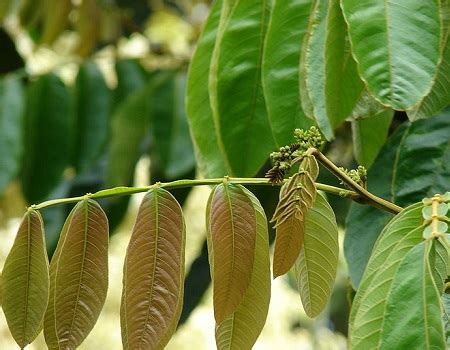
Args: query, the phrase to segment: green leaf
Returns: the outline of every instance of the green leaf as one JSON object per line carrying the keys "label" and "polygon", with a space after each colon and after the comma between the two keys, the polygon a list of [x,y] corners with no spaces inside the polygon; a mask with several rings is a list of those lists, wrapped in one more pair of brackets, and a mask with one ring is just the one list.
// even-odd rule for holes
{"label": "green leaf", "polygon": [[215,187],[211,193],[206,213],[207,219],[207,231],[208,249],[213,283],[214,319],[219,324],[233,314],[241,303],[250,284],[254,263],[257,225],[255,211],[252,201],[240,185],[224,183]]}
{"label": "green leaf", "polygon": [[267,159],[274,146],[273,138],[267,114],[261,83],[261,65],[264,40],[269,14],[269,0],[262,0],[250,2],[245,0],[224,0],[217,36],[210,65],[209,86],[209,94],[214,120],[218,135],[219,146],[231,168],[231,175],[246,176],[254,176]]}
{"label": "green leaf", "polygon": [[92,200],[83,200],[76,205],[69,215],[62,230],[58,244],[50,265],[50,296],[44,322],[44,336],[49,349],[74,349],[78,347],[91,331],[98,318],[106,298],[108,283],[108,219],[99,204]]}
{"label": "green leaf", "polygon": [[39,212],[29,209],[24,216],[12,248],[5,261],[1,277],[2,299],[2,306],[11,334],[21,349],[34,340],[40,331],[49,296],[49,276],[47,254],[45,248],[43,221]]}
{"label": "green leaf", "polygon": [[414,120],[431,117],[437,113],[440,112],[446,107],[450,105],[450,32],[447,30],[447,39],[445,43],[443,54],[433,86],[431,90],[420,103],[419,105],[415,106],[412,110],[408,111],[408,116],[410,120]]}
{"label": "green leaf", "polygon": [[0,2],[0,23],[8,16],[13,8],[13,5],[18,1],[16,0],[2,0],[4,1]]}
{"label": "green leaf", "polygon": [[[365,330],[358,320],[364,317],[370,319],[372,314],[379,310],[370,308],[368,303],[364,308],[360,308],[361,304],[365,303],[368,296],[371,293],[378,298],[383,298],[383,293],[377,296],[375,287],[383,291],[388,290],[394,273],[407,251],[417,244],[422,241],[422,217],[421,212],[423,207],[423,203],[417,203],[405,209],[397,215],[385,226],[374,247],[365,271],[353,302],[350,317],[350,332],[352,332],[355,324],[360,326],[360,334],[364,335]],[[371,304],[374,305],[379,301],[372,298]]]}
{"label": "green leaf", "polygon": [[299,256],[295,264],[295,273],[299,291],[303,306],[307,315],[312,318],[318,316],[326,306],[331,295],[336,276],[338,261],[339,250],[338,239],[338,230],[334,213],[327,201],[321,193],[318,192],[314,205],[306,214],[304,244]]}
{"label": "green leaf", "polygon": [[327,140],[331,140],[334,136],[331,124],[328,116],[326,112],[326,99],[324,86],[326,74],[325,69],[325,46],[326,42],[327,18],[328,0],[317,0],[312,10],[310,20],[309,37],[303,45],[307,45],[305,49],[304,61],[300,63],[304,70],[303,72],[307,91],[308,91],[309,101],[306,99],[307,103],[311,101],[313,117],[316,119],[317,124]]}
{"label": "green leaf", "polygon": [[241,302],[236,310],[232,315],[216,326],[216,342],[218,350],[227,349],[251,349],[255,343],[264,326],[269,307],[271,283],[270,278],[270,267],[268,235],[267,220],[263,209],[259,201],[251,192],[244,188],[242,188],[244,192],[251,201],[255,212],[256,220],[256,235],[255,252],[252,273],[250,283]]}
{"label": "green leaf", "polygon": [[437,288],[440,294],[445,293],[445,283],[448,277],[448,271],[450,266],[449,262],[450,258],[450,249],[445,237],[441,237],[434,240],[429,252],[428,257],[432,271],[433,277]]}
{"label": "green leaf", "polygon": [[[442,318],[442,313],[440,297],[440,293],[436,287],[433,279],[432,270],[428,255],[432,246],[432,241],[426,241],[419,244],[409,251],[402,261],[394,278],[391,291],[387,297],[386,305],[379,343],[382,349],[429,349],[433,348],[440,349],[446,348]],[[362,348],[366,349],[372,344],[377,344],[370,339]]]}
{"label": "green leaf", "polygon": [[45,8],[43,0],[22,0],[18,12],[18,16],[21,27],[28,29],[34,26],[42,14]]}
{"label": "green leaf", "polygon": [[198,42],[189,67],[187,83],[186,108],[193,140],[196,151],[197,162],[203,175],[209,177],[219,177],[232,173],[218,144],[218,138],[210,105],[210,99],[208,90],[209,68],[217,32],[223,0],[215,0],[211,8],[210,13]]}
{"label": "green leaf", "polygon": [[325,104],[327,117],[333,129],[341,125],[344,121],[353,111],[364,90],[364,85],[358,74],[356,64],[351,54],[347,31],[347,27],[341,9],[339,0],[329,0],[326,22],[325,57],[323,62],[325,66],[324,87],[323,85],[324,93],[323,100]]}
{"label": "green leaf", "polygon": [[22,174],[22,185],[25,196],[30,203],[35,203],[45,198],[57,185],[60,181],[64,170],[70,161],[71,138],[71,123],[69,109],[69,94],[63,82],[55,74],[47,74],[32,82],[28,89],[26,109],[25,134],[25,150]]}
{"label": "green leaf", "polygon": [[17,174],[19,170],[23,148],[23,123],[24,99],[23,86],[19,79],[13,76],[7,76],[0,80],[0,151],[1,155],[0,166],[0,196],[6,187]]}
{"label": "green leaf", "polygon": [[428,94],[432,86],[440,58],[442,31],[441,24],[442,16],[438,0],[425,1],[417,0],[408,1],[408,7],[400,0],[391,1],[369,0],[363,2],[358,0],[341,0],[344,15],[348,26],[353,54],[358,64],[359,72],[366,83],[370,93],[382,103],[395,109],[405,110],[410,108],[421,101],[424,96]]}
{"label": "green leaf", "polygon": [[444,309],[444,316],[443,316],[445,328],[445,335],[447,343],[447,348],[450,344],[450,322],[449,318],[450,312],[450,294],[444,293],[441,298]]}
{"label": "green leaf", "polygon": [[88,169],[102,154],[108,138],[109,117],[111,97],[110,91],[100,70],[94,62],[88,61],[80,67],[75,84],[75,129],[74,156],[73,162],[78,173]]}
{"label": "green leaf", "polygon": [[[378,158],[368,172],[368,189],[377,195],[404,207],[425,197],[429,197],[437,193],[443,193],[448,190],[448,184],[450,180],[450,125],[449,110],[438,116],[404,124],[389,138],[386,144],[380,152]],[[357,287],[362,274],[366,265],[376,239],[386,223],[392,216],[369,206],[352,204],[346,223],[346,234],[344,244],[345,253],[351,276],[353,286]]]}
{"label": "green leaf", "polygon": [[72,9],[72,0],[46,0],[45,5],[45,18],[43,22],[43,31],[41,39],[41,44],[51,45],[67,27],[69,20],[69,14]]}
{"label": "green leaf", "polygon": [[394,114],[392,110],[383,110],[375,115],[352,120],[352,131],[354,155],[357,162],[367,168],[371,166],[385,142],[387,138],[390,125]]}
{"label": "green leaf", "polygon": [[124,349],[163,349],[175,331],[181,312],[183,300],[185,229],[184,219],[181,208],[175,198],[166,190],[159,188],[147,192],[141,203],[128,247],[124,265],[123,289],[120,315],[122,332],[122,341]]}
{"label": "green leaf", "polygon": [[120,60],[116,62],[115,69],[117,77],[118,84],[115,92],[114,101],[119,104],[123,102],[126,98],[145,86],[146,79],[144,70],[143,69],[136,60],[127,59],[129,60]]}
{"label": "green leaf", "polygon": [[265,40],[262,68],[262,80],[267,109],[275,140],[278,145],[285,145],[292,142],[292,133],[295,128],[307,129],[314,123],[305,117],[300,101],[299,80],[300,45],[307,29],[312,0],[297,0],[289,1],[275,0],[272,8]]}
{"label": "green leaf", "polygon": [[158,163],[162,171],[162,175],[169,180],[175,179],[195,167],[195,159],[186,116],[185,111],[184,100],[186,77],[183,73],[178,73],[169,77],[150,95],[151,128],[154,142],[152,156],[151,160]]}

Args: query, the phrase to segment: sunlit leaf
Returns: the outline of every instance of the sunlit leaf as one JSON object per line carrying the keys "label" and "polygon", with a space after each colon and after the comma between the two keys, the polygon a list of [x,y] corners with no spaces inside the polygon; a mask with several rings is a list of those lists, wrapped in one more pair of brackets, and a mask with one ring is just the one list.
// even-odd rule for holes
{"label": "sunlit leaf", "polygon": [[51,349],[74,349],[80,345],[94,327],[103,306],[106,296],[108,284],[108,223],[107,218],[101,207],[94,200],[83,200],[74,207],[65,223],[55,252],[50,265],[50,296],[44,322],[44,334],[47,345]]}
{"label": "sunlit leaf", "polygon": [[198,163],[203,174],[210,177],[220,177],[231,173],[231,170],[225,160],[221,149],[219,148],[217,135],[210,105],[210,101],[208,89],[209,68],[215,41],[223,2],[222,0],[215,0],[212,6],[196,48],[189,67],[187,83],[186,106]]}
{"label": "sunlit leaf", "polygon": [[331,294],[336,276],[338,261],[339,250],[338,239],[338,230],[334,213],[331,207],[321,193],[317,193],[313,207],[307,212],[305,220],[305,232],[304,243],[299,256],[295,264],[295,273],[297,280],[299,293],[306,313],[309,317],[314,317],[318,316],[327,304]]}
{"label": "sunlit leaf", "polygon": [[225,0],[223,6],[215,44],[211,61],[209,76],[209,94],[214,120],[218,135],[219,146],[231,168],[232,175],[245,176],[254,176],[264,163],[274,147],[273,137],[268,118],[261,83],[261,63],[266,29],[269,15],[269,1],[265,0],[252,1],[240,0]]}
{"label": "sunlit leaf", "polygon": [[266,36],[262,66],[262,81],[269,118],[276,143],[281,146],[292,142],[292,133],[295,128],[308,129],[313,123],[310,119],[305,117],[300,101],[299,80],[299,66],[302,41],[307,29],[312,0],[297,0],[291,1],[275,0],[271,12]]}
{"label": "sunlit leaf", "polygon": [[183,299],[184,265],[185,229],[183,216],[180,205],[170,193],[163,189],[158,188],[148,192],[141,203],[128,247],[124,265],[124,272],[122,298],[120,315],[122,332],[122,341],[124,349],[163,349],[175,331],[181,312]]}
{"label": "sunlit leaf", "polygon": [[366,82],[370,93],[382,103],[393,108],[402,110],[410,108],[419,102],[431,89],[439,61],[441,48],[442,24],[439,1],[409,0],[406,7],[403,1],[390,1],[370,0],[366,1],[352,0],[341,1],[350,36],[353,55],[358,63],[360,75]]}
{"label": "sunlit leaf", "polygon": [[379,342],[377,338],[366,337],[367,341],[359,348],[365,349],[380,345],[382,349],[410,349],[414,348],[421,349],[446,349],[445,342],[440,294],[436,287],[432,274],[432,267],[429,260],[429,254],[433,241],[425,241],[417,245],[406,254],[395,274],[390,293],[386,296],[387,298]]}
{"label": "sunlit leaf", "polygon": [[258,337],[265,323],[269,307],[271,282],[270,281],[270,266],[268,236],[267,220],[263,209],[257,198],[247,189],[242,188],[244,192],[252,202],[256,217],[256,236],[255,251],[252,274],[249,286],[243,297],[242,301],[232,315],[216,326],[216,343],[219,350],[225,349],[232,350],[251,349]]}
{"label": "sunlit leaf", "polygon": [[255,210],[252,201],[240,185],[225,183],[215,187],[210,196],[207,212],[207,236],[209,244],[209,256],[213,286],[214,315],[218,325],[235,311],[242,301],[250,283],[254,262],[256,234],[257,227]]}
{"label": "sunlit leaf", "polygon": [[12,248],[6,259],[2,274],[2,306],[10,331],[20,348],[23,348],[34,340],[40,331],[48,301],[49,293],[49,276],[47,255],[45,247],[43,222],[39,212],[30,209],[24,216]]}

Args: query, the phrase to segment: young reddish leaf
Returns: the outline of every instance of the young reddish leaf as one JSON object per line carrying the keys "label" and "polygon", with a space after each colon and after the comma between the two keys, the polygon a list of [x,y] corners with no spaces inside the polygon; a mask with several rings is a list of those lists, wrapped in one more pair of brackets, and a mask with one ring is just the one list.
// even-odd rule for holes
{"label": "young reddish leaf", "polygon": [[181,312],[183,300],[184,269],[185,226],[181,207],[173,196],[166,190],[159,188],[148,192],[141,203],[125,258],[121,313],[122,342],[124,349],[163,349],[175,331]]}
{"label": "young reddish leaf", "polygon": [[224,183],[215,187],[210,196],[207,212],[207,234],[210,264],[212,268],[214,312],[216,322],[219,324],[231,315],[240,304],[249,286],[253,269],[257,226],[255,212],[252,202],[241,186]]}
{"label": "young reddish leaf", "polygon": [[46,343],[50,349],[74,349],[80,345],[95,325],[104,303],[106,297],[108,284],[108,221],[104,212],[97,202],[90,200],[83,200],[74,207],[64,224],[58,244],[50,265],[50,298],[44,321],[44,332]]}
{"label": "young reddish leaf", "polygon": [[47,254],[45,248],[43,222],[40,213],[34,210],[28,210],[22,221],[12,248],[5,262],[2,274],[2,305],[10,331],[18,345],[22,348],[33,341],[40,331],[48,301],[49,291],[49,276]]}

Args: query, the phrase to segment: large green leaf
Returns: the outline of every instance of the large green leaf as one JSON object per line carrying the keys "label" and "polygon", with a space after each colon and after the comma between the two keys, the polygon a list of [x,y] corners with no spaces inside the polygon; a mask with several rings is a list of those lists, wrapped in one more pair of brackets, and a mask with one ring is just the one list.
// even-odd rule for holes
{"label": "large green leaf", "polygon": [[251,280],[254,262],[257,226],[255,209],[251,200],[241,185],[225,183],[215,187],[210,195],[206,212],[208,249],[213,287],[214,315],[218,325],[233,314],[241,303],[249,286]]}
{"label": "large green leaf", "polygon": [[43,222],[39,212],[32,210],[28,210],[22,221],[12,248],[5,261],[2,273],[2,306],[10,331],[20,348],[24,347],[33,341],[40,331],[49,296],[49,276],[47,255],[45,247]]}
{"label": "large green leaf", "polygon": [[329,0],[326,22],[325,57],[323,62],[325,66],[324,87],[323,85],[324,93],[323,99],[325,104],[327,117],[332,127],[336,128],[351,114],[364,90],[364,85],[358,74],[357,70],[356,63],[351,55],[347,31],[347,26],[344,20],[339,0]]}
{"label": "large green leaf", "polygon": [[55,74],[47,74],[32,82],[28,89],[26,109],[25,134],[25,150],[22,174],[22,187],[28,202],[35,203],[45,198],[56,186],[60,182],[64,170],[70,160],[71,138],[71,123],[69,109],[69,93],[63,82]]}
{"label": "large green leaf", "polygon": [[211,61],[209,81],[209,95],[215,124],[218,134],[219,147],[223,152],[231,168],[232,175],[245,176],[254,176],[267,159],[274,146],[273,138],[267,114],[261,83],[261,65],[264,40],[269,14],[269,0],[252,1],[240,0],[224,0],[218,31]]}
{"label": "large green leaf", "polygon": [[270,266],[268,236],[267,220],[263,209],[257,198],[249,191],[243,187],[244,193],[250,198],[256,215],[256,236],[255,253],[251,278],[250,283],[241,302],[236,310],[231,316],[216,326],[216,343],[219,350],[229,350],[233,349],[240,350],[251,349],[256,341],[265,323],[269,307],[271,283],[270,278]]}
{"label": "large green leaf", "polygon": [[7,76],[0,80],[0,151],[1,155],[0,162],[0,196],[5,188],[16,175],[19,170],[21,162],[21,158],[23,147],[23,126],[24,96],[22,84],[19,79],[13,76]]}
{"label": "large green leaf", "polygon": [[394,114],[392,110],[382,110],[382,111],[374,115],[364,118],[352,119],[352,131],[354,155],[358,163],[368,168],[371,166],[385,142],[387,138],[390,125]]}
{"label": "large green leaf", "polygon": [[174,179],[187,172],[195,167],[195,159],[185,112],[184,100],[186,77],[184,73],[178,73],[169,77],[156,89],[154,89],[150,96],[150,102],[151,124],[153,139],[153,146],[151,154],[152,163],[157,163],[164,177],[168,180]]}
{"label": "large green leaf", "polygon": [[201,36],[198,41],[196,50],[191,60],[188,73],[187,85],[186,106],[193,140],[196,151],[197,162],[203,175],[210,177],[219,177],[232,173],[218,144],[217,130],[215,128],[210,102],[208,88],[209,68],[217,32],[223,0],[215,0],[212,6]]}
{"label": "large green leaf", "polygon": [[[370,291],[374,291],[374,287],[392,277],[392,273],[398,266],[406,251],[422,240],[422,211],[423,205],[419,203],[407,208],[393,218],[383,230],[375,245],[357,292],[352,304],[352,308],[350,316],[350,332],[352,329],[357,315],[361,318],[361,314],[373,312],[367,307],[363,310],[359,309],[361,304],[365,299]],[[390,288],[387,285],[382,288]],[[389,260],[389,264],[385,263]]]}
{"label": "large green leaf", "polygon": [[44,323],[44,336],[49,349],[74,349],[78,347],[91,331],[98,318],[106,298],[108,283],[108,222],[107,217],[98,203],[92,200],[83,200],[74,207],[65,223],[54,255],[50,265],[50,292],[49,305],[46,311]]}
{"label": "large green leaf", "polygon": [[141,203],[128,247],[124,265],[123,289],[120,315],[122,332],[122,341],[124,349],[163,349],[175,331],[181,312],[183,300],[185,225],[181,208],[173,196],[167,191],[163,189],[153,189],[146,194]]}
{"label": "large green leaf", "polygon": [[385,1],[379,0],[341,0],[342,7],[349,30],[353,55],[358,63],[359,72],[366,83],[370,93],[382,103],[395,109],[408,109],[420,102],[432,87],[440,57],[442,32],[442,16],[439,1],[408,0],[406,4],[400,0]]}
{"label": "large green leaf", "polygon": [[118,85],[115,91],[114,101],[117,103],[121,103],[129,96],[136,92],[140,89],[144,87],[146,80],[145,72],[143,68],[139,65],[138,61],[129,59],[130,60],[120,60],[116,62],[115,69],[116,72]]}
{"label": "large green leaf", "polygon": [[109,134],[108,123],[110,108],[110,91],[106,85],[105,80],[98,66],[93,62],[86,62],[80,67],[75,84],[75,130],[74,157],[73,162],[75,167],[78,172],[82,172],[88,169],[99,157],[104,149]]}
{"label": "large green leaf", "polygon": [[307,29],[312,0],[295,0],[291,1],[275,0],[271,12],[265,42],[262,66],[262,79],[268,114],[275,140],[278,145],[285,145],[292,142],[292,133],[295,128],[307,129],[312,125],[312,121],[305,117],[300,101],[299,80],[299,65],[302,39]]}
{"label": "large green leaf", "polygon": [[[393,278],[391,289],[387,295],[379,290],[375,293],[383,295],[386,299],[384,307],[380,308],[378,303],[375,309],[379,311],[370,318],[359,321],[372,324],[371,333],[366,327],[366,333],[359,343],[353,343],[353,349],[366,349],[370,348],[391,349],[410,349],[414,348],[421,349],[445,349],[444,331],[441,316],[440,294],[435,285],[432,274],[432,270],[428,256],[433,241],[426,241],[420,243],[410,250],[402,260]],[[376,318],[381,318],[382,322],[378,322]],[[367,303],[373,298],[368,298]],[[357,321],[354,327],[358,327]]]}
{"label": "large green leaf", "polygon": [[[380,152],[379,156],[369,171],[368,178],[368,187],[370,191],[401,206],[405,206],[418,201],[425,197],[444,192],[448,190],[450,178],[450,114],[448,110],[440,115],[429,119],[424,119],[405,124],[394,132]],[[376,239],[391,216],[374,208],[353,203],[346,221],[346,234],[344,244],[345,253],[351,276],[353,286],[357,288]]]}
{"label": "large green leaf", "polygon": [[318,192],[314,205],[306,214],[304,244],[299,256],[294,266],[300,295],[306,314],[310,317],[317,317],[327,304],[331,294],[336,276],[338,261],[339,248],[338,241],[338,230],[334,213],[332,209],[322,194]]}

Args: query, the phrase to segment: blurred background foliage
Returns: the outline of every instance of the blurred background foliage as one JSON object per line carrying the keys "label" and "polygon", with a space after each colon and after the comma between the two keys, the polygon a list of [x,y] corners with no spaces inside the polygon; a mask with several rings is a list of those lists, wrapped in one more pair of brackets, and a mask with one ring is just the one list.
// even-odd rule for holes
{"label": "blurred background foliage", "polygon": [[[0,236],[0,267],[10,248],[18,221],[26,206],[52,198],[83,195],[104,188],[125,185],[145,185],[152,182],[199,177],[184,106],[186,71],[195,43],[208,12],[210,1],[185,0],[0,0]],[[277,346],[290,349],[346,349],[347,319],[351,289],[345,264],[341,255],[342,264],[330,307],[316,322],[306,319],[292,279],[283,277],[274,281],[268,321],[255,349],[271,349]],[[213,320],[209,272],[204,227],[204,210],[208,189],[192,189],[182,189],[172,192],[185,209],[187,224],[187,270],[184,307],[178,332],[169,345],[173,350],[193,346],[199,349],[214,348]],[[120,349],[119,309],[123,259],[139,195],[132,198],[113,198],[100,201],[110,220],[111,238],[109,295],[101,318],[82,348]],[[354,164],[352,148],[351,125],[346,123],[336,131],[336,139],[326,147],[325,153],[340,165],[350,167]],[[61,205],[41,210],[45,220],[46,238],[49,254],[53,253],[62,225],[72,206]],[[269,218],[276,205],[278,190],[274,188],[249,188],[259,197]],[[350,203],[339,198],[329,197],[340,225],[344,225]],[[13,343],[0,312],[0,349],[13,348]],[[406,119],[404,113],[396,112],[391,132]],[[323,171],[318,181],[336,185],[338,181]],[[45,348],[41,339],[37,339],[34,349]],[[260,171],[260,177],[267,169],[268,165]]]}

